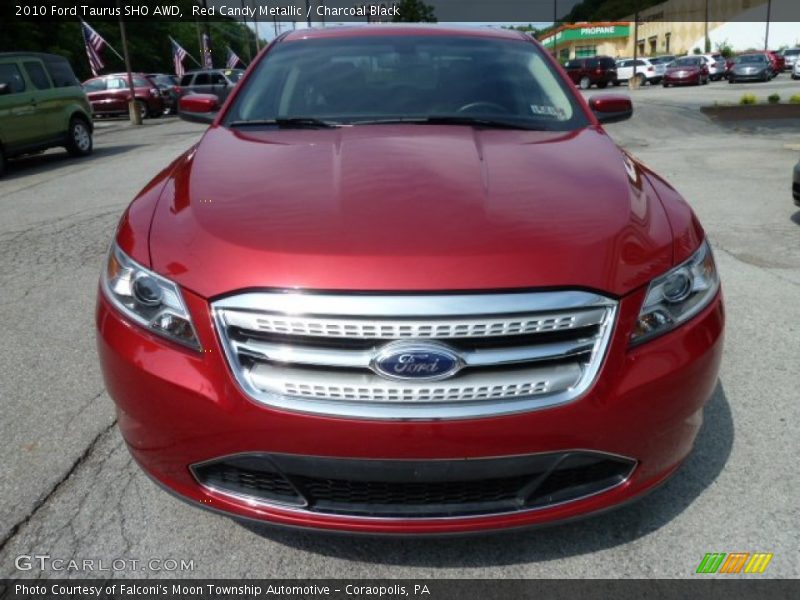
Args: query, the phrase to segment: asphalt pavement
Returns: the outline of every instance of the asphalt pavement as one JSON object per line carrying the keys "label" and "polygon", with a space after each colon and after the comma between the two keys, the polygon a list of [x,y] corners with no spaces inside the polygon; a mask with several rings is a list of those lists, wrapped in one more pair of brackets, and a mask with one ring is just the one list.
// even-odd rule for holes
{"label": "asphalt pavement", "polygon": [[[738,131],[716,126],[697,110],[699,105],[735,101],[743,92],[800,94],[800,84],[784,76],[769,84],[720,84],[684,89],[645,88],[631,93],[636,109],[633,120],[607,127],[612,137],[676,186],[693,206],[711,237],[722,277],[728,316],[726,346],[719,385],[705,412],[705,421],[694,452],[682,470],[662,488],[641,501],[604,515],[567,525],[484,537],[437,539],[388,539],[324,535],[243,523],[190,507],[157,488],[133,463],[116,428],[113,406],[103,386],[94,347],[93,309],[98,276],[116,221],[134,194],[170,160],[197,140],[204,128],[165,117],[136,129],[119,120],[100,124],[93,157],[75,160],[59,150],[15,161],[0,183],[0,323],[4,343],[0,347],[0,461],[0,577],[84,576],[179,577],[489,577],[691,577],[706,552],[770,552],[775,555],[763,577],[800,577],[800,473],[797,467],[800,413],[797,366],[800,337],[800,213],[791,201],[790,171],[800,156],[800,123]],[[30,555],[124,562],[124,567],[110,572],[24,568]]]}

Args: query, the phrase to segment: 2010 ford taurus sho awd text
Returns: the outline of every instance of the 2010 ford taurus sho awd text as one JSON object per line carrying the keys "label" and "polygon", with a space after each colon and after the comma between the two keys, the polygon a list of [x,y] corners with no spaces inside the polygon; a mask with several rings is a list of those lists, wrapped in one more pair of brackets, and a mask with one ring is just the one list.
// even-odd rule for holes
{"label": "2010 ford taurus sho awd text", "polygon": [[431,534],[490,530],[556,522],[605,510],[645,494],[674,474],[689,453],[717,379],[724,321],[719,279],[708,240],[689,206],[668,183],[613,144],[602,124],[631,116],[631,101],[623,95],[598,95],[585,102],[558,64],[532,38],[509,31],[389,25],[296,31],[280,37],[264,50],[220,109],[216,97],[196,93],[180,100],[185,118],[211,123],[199,142],[157,175],[128,207],[117,229],[101,279],[96,316],[99,352],[107,387],[117,406],[121,431],[134,458],[155,481],[188,501],[231,515],[285,525],[355,532]]}

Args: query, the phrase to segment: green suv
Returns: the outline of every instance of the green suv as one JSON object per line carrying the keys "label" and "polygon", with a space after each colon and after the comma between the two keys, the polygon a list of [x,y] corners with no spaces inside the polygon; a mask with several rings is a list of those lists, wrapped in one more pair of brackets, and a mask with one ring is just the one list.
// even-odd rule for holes
{"label": "green suv", "polygon": [[16,156],[41,151],[51,147],[64,146],[71,155],[82,156],[90,154],[93,146],[92,137],[93,126],[89,102],[68,61],[62,57],[40,53],[16,52],[12,53],[0,53],[0,176],[5,169],[6,159]]}

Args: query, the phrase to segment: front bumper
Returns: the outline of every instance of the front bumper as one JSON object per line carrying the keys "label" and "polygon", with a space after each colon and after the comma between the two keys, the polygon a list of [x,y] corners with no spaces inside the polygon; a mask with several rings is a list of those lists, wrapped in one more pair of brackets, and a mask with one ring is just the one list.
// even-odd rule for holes
{"label": "front bumper", "polygon": [[699,85],[701,78],[699,74],[682,77],[678,77],[667,75],[665,75],[662,82],[671,85]]}
{"label": "front bumper", "polygon": [[[608,509],[646,493],[669,477],[688,455],[702,420],[702,408],[714,389],[721,355],[724,319],[721,297],[680,329],[633,349],[626,342],[642,301],[643,290],[622,299],[613,338],[597,381],[583,397],[558,407],[509,416],[451,421],[386,421],[354,420],[287,412],[259,405],[245,397],[235,384],[214,331],[207,301],[183,290],[204,351],[199,353],[179,348],[126,321],[100,294],[97,307],[98,347],[106,385],[117,406],[120,429],[134,458],[154,480],[178,495],[201,506],[237,516],[285,525],[355,532],[419,534],[457,533],[528,526],[566,520]],[[201,486],[189,467],[235,455],[260,453],[301,458],[349,459],[348,464],[382,461],[463,463],[465,459],[503,459],[579,451],[623,457],[636,461],[632,472],[607,490],[559,503],[488,514],[406,518],[359,514],[350,515],[316,512],[305,507],[258,502]]]}

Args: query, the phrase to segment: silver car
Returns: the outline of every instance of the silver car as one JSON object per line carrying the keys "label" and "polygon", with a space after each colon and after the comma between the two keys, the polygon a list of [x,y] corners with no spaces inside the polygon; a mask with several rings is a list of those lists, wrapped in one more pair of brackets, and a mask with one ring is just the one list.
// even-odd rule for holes
{"label": "silver car", "polygon": [[[795,205],[800,206],[800,162],[794,167],[793,186],[793,196]],[[794,67],[797,68],[797,66]]]}
{"label": "silver car", "polygon": [[728,80],[731,84],[742,81],[761,81],[765,82],[770,80],[772,76],[772,67],[768,58],[763,54],[747,54],[737,57],[729,75]]}
{"label": "silver car", "polygon": [[800,78],[800,59],[799,59],[795,61],[791,77],[796,80]]}

